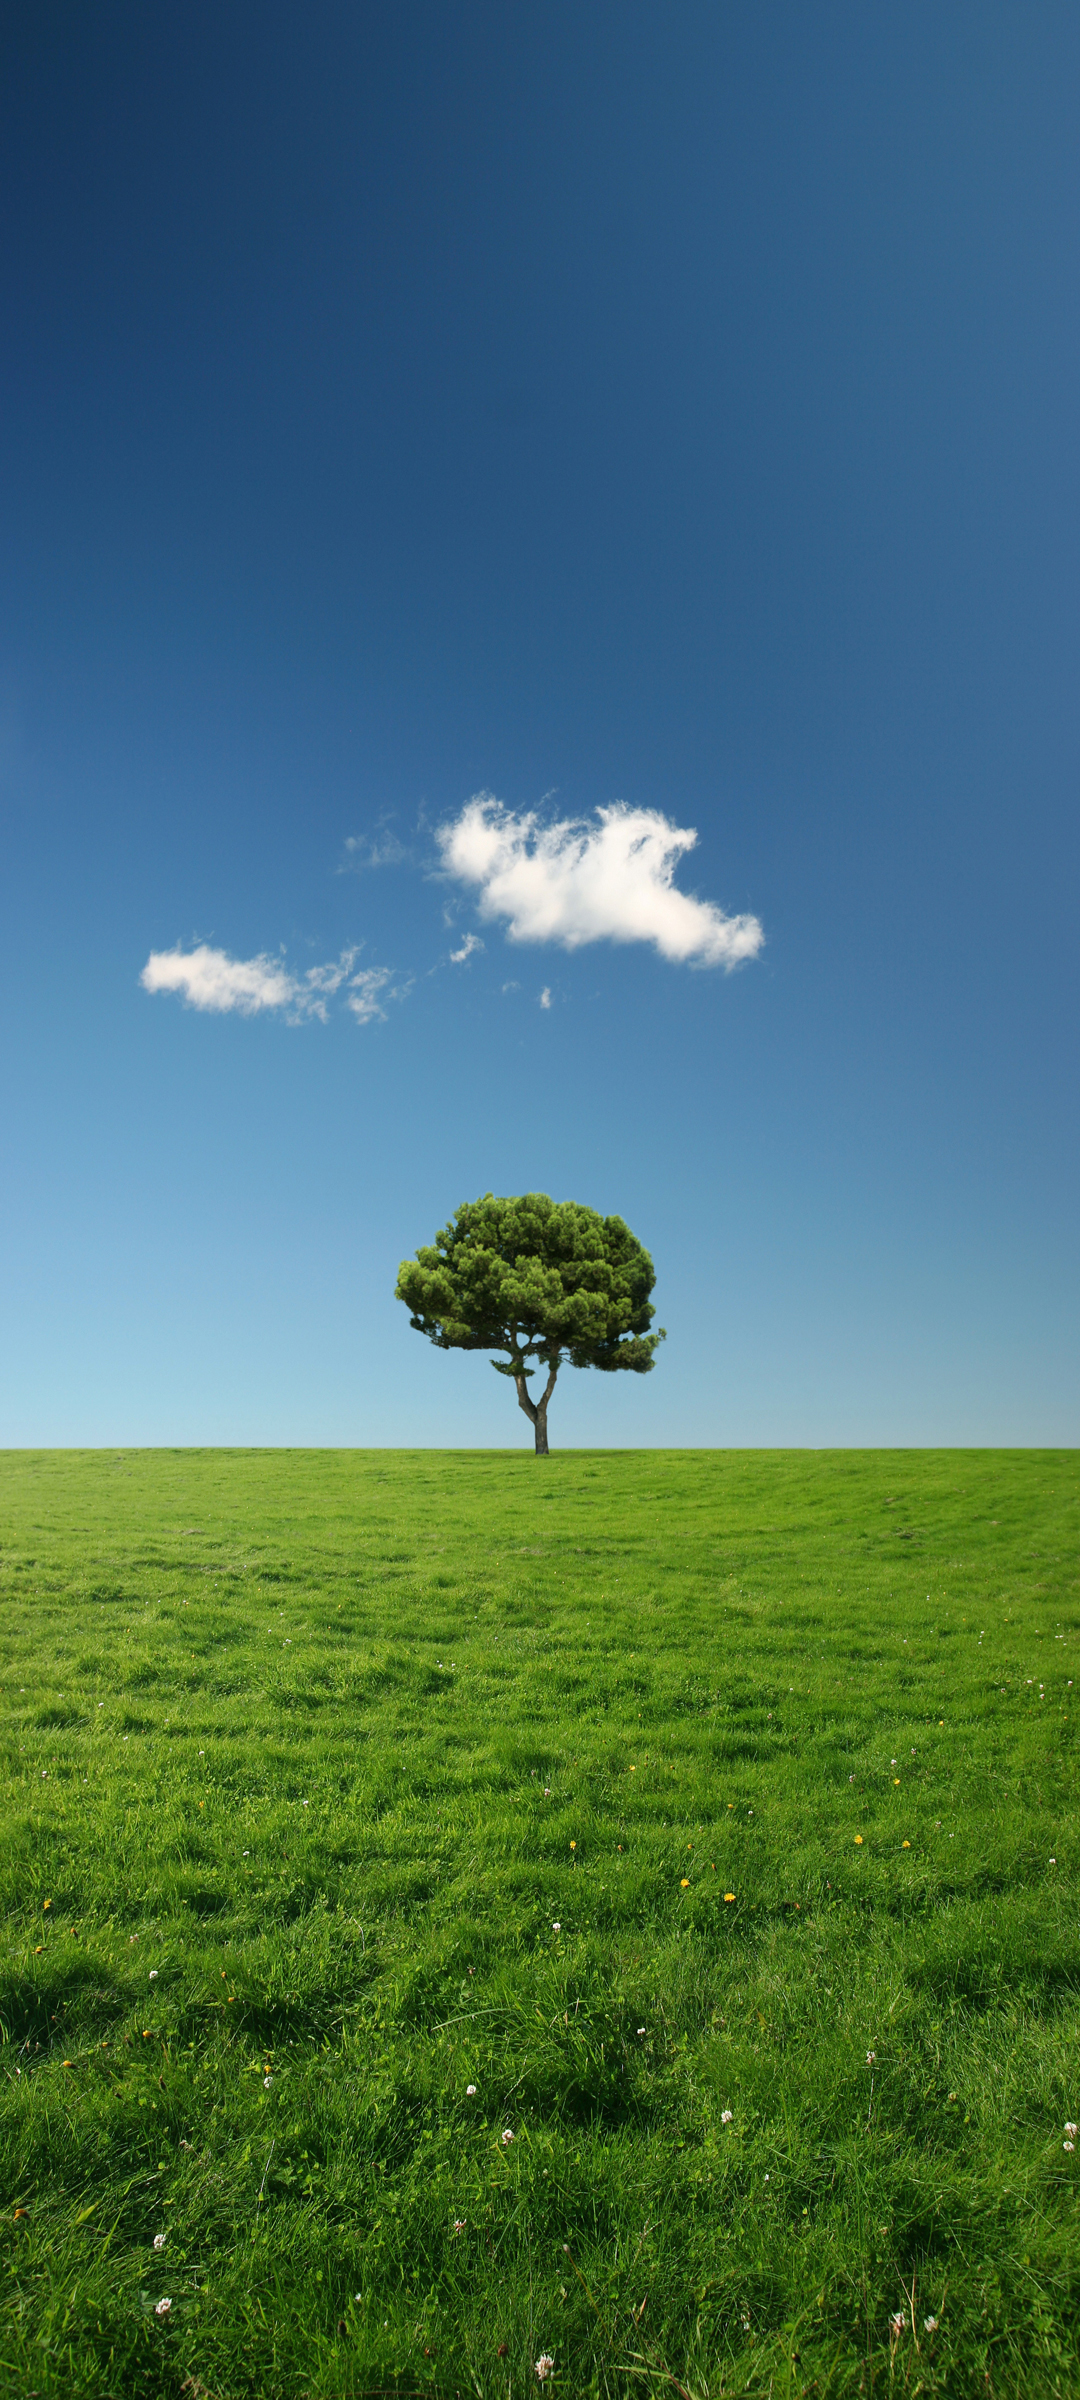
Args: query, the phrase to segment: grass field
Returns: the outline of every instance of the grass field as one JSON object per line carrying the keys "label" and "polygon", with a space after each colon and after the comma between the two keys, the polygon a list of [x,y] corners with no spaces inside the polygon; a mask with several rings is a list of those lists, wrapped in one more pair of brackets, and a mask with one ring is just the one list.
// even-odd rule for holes
{"label": "grass field", "polygon": [[0,1463],[3,1957],[0,1967],[4,2390],[15,2394],[280,2400],[391,2392],[489,2399],[555,2393],[1074,2395],[1080,2388],[1080,2073],[1080,1841],[1073,1701],[1080,1684],[1076,1457],[1060,1453],[427,1453],[181,1452],[9,1455]]}

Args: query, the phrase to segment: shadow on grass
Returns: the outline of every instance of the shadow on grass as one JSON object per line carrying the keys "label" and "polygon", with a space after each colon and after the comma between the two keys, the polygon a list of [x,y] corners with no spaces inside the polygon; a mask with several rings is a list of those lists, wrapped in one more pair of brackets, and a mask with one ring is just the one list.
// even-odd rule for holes
{"label": "shadow on grass", "polygon": [[37,1971],[20,1973],[9,1970],[0,1977],[0,2038],[15,2047],[37,2042],[43,2048],[61,2038],[73,2037],[77,2026],[81,2036],[114,2024],[131,2006],[130,1996],[92,1956],[62,1955],[56,1962],[46,1961]]}

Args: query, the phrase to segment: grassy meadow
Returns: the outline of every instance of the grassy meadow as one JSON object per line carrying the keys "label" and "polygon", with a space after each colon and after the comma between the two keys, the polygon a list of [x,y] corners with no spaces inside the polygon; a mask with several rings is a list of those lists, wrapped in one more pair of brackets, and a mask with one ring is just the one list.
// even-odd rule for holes
{"label": "grassy meadow", "polygon": [[0,1460],[0,1861],[5,1925],[0,1972],[0,2389],[24,2400],[322,2400],[376,2393],[510,2400],[543,2390],[569,2395],[1076,2395],[1080,2383],[1080,1997],[1080,1842],[1074,1702],[1080,1683],[1076,1457],[1062,1453],[356,1453],[13,1453]]}

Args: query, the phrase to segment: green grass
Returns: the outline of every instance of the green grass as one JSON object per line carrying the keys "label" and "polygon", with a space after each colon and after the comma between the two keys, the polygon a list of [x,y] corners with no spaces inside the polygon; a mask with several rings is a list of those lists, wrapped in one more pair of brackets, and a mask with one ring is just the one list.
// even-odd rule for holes
{"label": "green grass", "polygon": [[1073,1699],[1080,1687],[1076,1458],[1062,1453],[621,1454],[246,1453],[10,1454],[0,1464],[1,1873],[6,1929],[0,1967],[3,2286],[0,2387],[15,2394],[280,2400],[391,2392],[504,2400],[539,2390],[534,2361],[549,2352],[562,2394],[1073,2394],[1080,2390],[1080,2152],[1063,2147],[1080,2107],[1080,1851]]}

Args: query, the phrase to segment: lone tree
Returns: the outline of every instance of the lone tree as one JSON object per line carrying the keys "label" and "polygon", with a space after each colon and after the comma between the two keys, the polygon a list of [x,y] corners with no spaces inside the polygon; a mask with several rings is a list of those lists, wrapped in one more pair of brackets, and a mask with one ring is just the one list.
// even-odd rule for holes
{"label": "lone tree", "polygon": [[[655,1312],[649,1298],[656,1278],[650,1256],[619,1217],[603,1217],[588,1207],[535,1193],[514,1198],[486,1197],[462,1205],[446,1228],[399,1269],[395,1296],[409,1307],[411,1325],[442,1349],[495,1349],[509,1353],[509,1363],[492,1360],[497,1372],[514,1380],[519,1405],[534,1425],[536,1455],[548,1455],[547,1410],[561,1364],[648,1373],[664,1331],[648,1332]],[[542,1395],[534,1401],[527,1390],[535,1359],[548,1373]]]}

